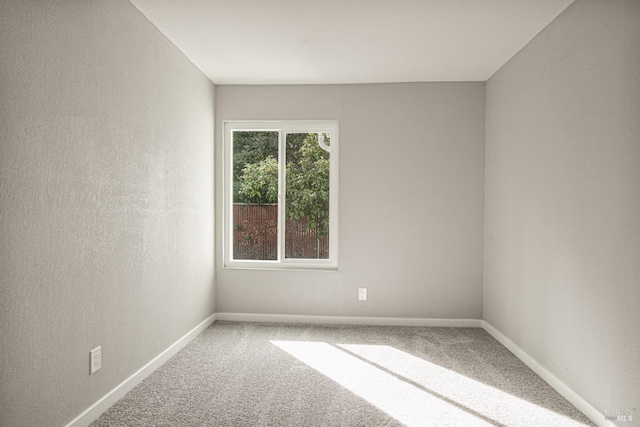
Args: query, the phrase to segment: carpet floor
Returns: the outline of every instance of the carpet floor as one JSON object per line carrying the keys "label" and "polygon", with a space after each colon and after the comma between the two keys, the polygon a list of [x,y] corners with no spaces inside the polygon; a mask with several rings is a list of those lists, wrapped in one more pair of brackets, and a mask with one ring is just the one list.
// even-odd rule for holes
{"label": "carpet floor", "polygon": [[428,426],[594,426],[587,418],[484,330],[476,328],[374,327],[267,324],[217,321],[93,422],[92,427],[115,426]]}

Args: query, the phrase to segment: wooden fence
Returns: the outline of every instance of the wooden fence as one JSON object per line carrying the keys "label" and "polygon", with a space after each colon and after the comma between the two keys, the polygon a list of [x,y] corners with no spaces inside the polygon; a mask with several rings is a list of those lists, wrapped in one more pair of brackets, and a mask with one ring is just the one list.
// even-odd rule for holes
{"label": "wooden fence", "polygon": [[[277,260],[277,252],[278,205],[274,204],[265,205],[233,204],[233,237],[234,259],[245,260]],[[302,219],[301,221],[285,220],[285,257],[301,259],[328,259],[329,251],[329,237],[325,236],[317,240],[315,230],[307,230],[308,220]]]}

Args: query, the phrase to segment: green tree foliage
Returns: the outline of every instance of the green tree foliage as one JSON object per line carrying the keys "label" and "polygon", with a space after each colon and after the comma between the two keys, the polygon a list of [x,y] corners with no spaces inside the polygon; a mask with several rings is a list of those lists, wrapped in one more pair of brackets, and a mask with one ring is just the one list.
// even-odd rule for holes
{"label": "green tree foliage", "polygon": [[303,145],[305,140],[309,134],[305,133],[293,133],[291,134],[287,134],[286,139],[286,163],[299,163],[301,160],[301,148]]}
{"label": "green tree foliage", "polygon": [[[317,133],[303,134],[288,134],[286,140],[287,147],[286,180],[286,218],[298,221],[308,219],[308,229],[314,229],[318,239],[329,233],[330,154],[319,145]],[[272,132],[239,132],[234,135],[234,202],[257,204],[277,203],[278,185],[277,135]],[[325,134],[325,143],[329,145],[329,137]],[[273,145],[277,148],[274,154]]]}
{"label": "green tree foliage", "polygon": [[238,197],[245,203],[261,204],[272,203],[277,203],[278,197],[278,161],[270,155],[263,160],[256,163],[249,163],[245,165],[239,182]]}
{"label": "green tree foliage", "polygon": [[269,156],[278,159],[278,131],[235,131],[233,137],[233,173],[234,181],[238,179],[242,174],[243,169],[246,164],[258,162],[265,159]]}
{"label": "green tree foliage", "polygon": [[[241,178],[243,175],[245,167],[250,164],[256,164],[270,157],[274,159],[278,159],[278,132],[274,131],[236,131],[233,135],[233,197],[234,203],[260,203],[258,204],[272,203],[266,200],[257,200],[254,198],[248,198],[241,193],[242,182]],[[251,172],[258,172],[254,170]]]}
{"label": "green tree foliage", "polygon": [[[286,201],[286,218],[298,221],[306,217],[309,221],[308,228],[316,230],[316,236],[320,238],[328,233],[329,226],[330,156],[318,143],[318,134],[312,133],[306,135],[300,150],[299,162],[287,162]],[[325,141],[329,146],[329,139],[325,134]]]}
{"label": "green tree foliage", "polygon": [[[278,131],[235,131],[233,137],[233,199],[234,203],[249,203],[262,204],[273,203],[276,201],[264,199],[257,199],[254,197],[247,198],[241,191],[242,183],[242,178],[245,166],[249,164],[255,164],[263,162],[269,157],[278,160]],[[287,155],[287,163],[292,162],[296,163],[300,161],[300,150],[307,135],[306,133],[295,133],[287,135],[286,139]],[[258,172],[253,169],[252,172]],[[277,187],[277,181],[275,183]]]}

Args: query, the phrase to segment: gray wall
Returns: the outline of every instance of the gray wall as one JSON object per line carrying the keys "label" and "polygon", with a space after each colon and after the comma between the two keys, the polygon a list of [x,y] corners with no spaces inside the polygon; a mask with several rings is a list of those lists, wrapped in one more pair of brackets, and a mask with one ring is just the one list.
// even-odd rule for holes
{"label": "gray wall", "polygon": [[[0,7],[0,87],[0,426],[45,426],[64,425],[206,318],[214,311],[213,230],[213,85],[126,0],[78,0],[44,1],[4,0]],[[104,367],[89,377],[89,350],[101,344]]]}
{"label": "gray wall", "polygon": [[[417,84],[381,84],[302,86],[216,86],[216,169],[217,207],[222,203],[221,131],[223,120],[250,119],[338,119],[340,128],[340,205],[339,271],[277,271],[221,269],[222,233],[216,233],[217,263],[217,312],[352,316],[379,316],[433,318],[480,318],[482,311],[482,271],[484,148],[484,83],[421,83]],[[368,287],[368,302],[357,302],[357,287]],[[221,209],[216,212],[216,230],[222,230]]]}
{"label": "gray wall", "polygon": [[484,296],[484,317],[600,411],[610,408],[637,408],[640,394],[640,2],[632,0],[576,1],[487,82],[486,191],[486,222]]}

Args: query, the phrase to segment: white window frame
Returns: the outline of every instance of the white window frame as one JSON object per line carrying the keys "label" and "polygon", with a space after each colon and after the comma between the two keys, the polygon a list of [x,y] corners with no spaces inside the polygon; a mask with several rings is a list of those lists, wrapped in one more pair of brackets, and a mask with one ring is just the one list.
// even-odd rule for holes
{"label": "white window frame", "polygon": [[[223,196],[224,203],[223,216],[223,268],[276,269],[328,270],[337,270],[338,264],[338,150],[339,145],[338,122],[333,120],[313,121],[282,120],[272,121],[263,121],[259,120],[245,121],[224,120],[223,125]],[[233,260],[233,158],[232,131],[278,131],[278,162],[279,166],[278,181],[278,260]],[[330,151],[329,248],[329,259],[285,259],[285,205],[286,201],[285,154],[286,133],[327,133],[331,134]]]}

